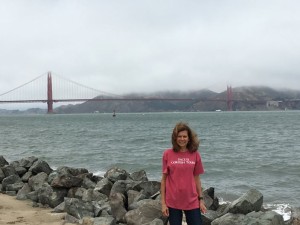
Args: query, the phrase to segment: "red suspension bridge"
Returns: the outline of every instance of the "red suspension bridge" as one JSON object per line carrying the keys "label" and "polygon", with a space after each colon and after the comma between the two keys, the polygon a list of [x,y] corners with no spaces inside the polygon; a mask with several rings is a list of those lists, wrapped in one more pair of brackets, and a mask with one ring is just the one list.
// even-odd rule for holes
{"label": "red suspension bridge", "polygon": [[0,94],[0,103],[40,103],[47,103],[48,113],[53,113],[53,104],[60,102],[75,102],[98,101],[153,101],[157,100],[162,101],[193,101],[197,102],[202,101],[213,101],[226,102],[228,111],[232,111],[233,102],[238,100],[233,100],[233,92],[231,86],[227,86],[226,97],[215,99],[203,99],[181,98],[170,98],[146,97],[130,98],[98,90],[75,82],[57,75],[52,75],[50,71],[24,84],[2,94]]}

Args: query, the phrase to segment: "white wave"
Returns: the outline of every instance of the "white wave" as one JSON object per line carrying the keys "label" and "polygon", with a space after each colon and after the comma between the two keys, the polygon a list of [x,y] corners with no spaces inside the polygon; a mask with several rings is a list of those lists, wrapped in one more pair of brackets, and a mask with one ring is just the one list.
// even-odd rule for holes
{"label": "white wave", "polygon": [[97,171],[95,172],[92,173],[96,176],[100,176],[103,177],[106,172],[107,171]]}
{"label": "white wave", "polygon": [[266,204],[264,205],[265,209],[269,209],[283,216],[284,221],[286,221],[290,219],[291,217],[291,206],[288,204]]}
{"label": "white wave", "polygon": [[[266,210],[270,210],[275,212],[283,216],[284,221],[288,221],[291,217],[291,206],[288,204],[264,204],[263,206]],[[224,201],[224,199],[223,198],[219,198],[219,205],[231,203],[228,201]]]}

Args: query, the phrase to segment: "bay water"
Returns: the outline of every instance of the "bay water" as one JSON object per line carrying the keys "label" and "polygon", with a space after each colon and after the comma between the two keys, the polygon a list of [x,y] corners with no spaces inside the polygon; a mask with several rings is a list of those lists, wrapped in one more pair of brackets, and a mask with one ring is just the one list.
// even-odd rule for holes
{"label": "bay water", "polygon": [[176,123],[180,121],[187,122],[197,133],[201,142],[199,149],[206,172],[201,177],[204,188],[214,187],[216,195],[223,201],[233,201],[251,188],[255,188],[263,194],[265,207],[270,208],[288,217],[290,207],[300,207],[300,111],[273,111],[271,112],[203,112],[185,113],[181,112],[167,113],[117,113],[116,117],[106,113],[60,115],[62,114],[40,115],[0,115],[0,153],[9,162],[26,157],[33,156],[46,161],[54,169],[60,166],[68,166],[87,169],[93,173],[102,176],[110,167],[117,166],[130,172],[145,170],[149,179],[160,181],[161,175],[161,158],[164,150],[171,147],[171,133]]}

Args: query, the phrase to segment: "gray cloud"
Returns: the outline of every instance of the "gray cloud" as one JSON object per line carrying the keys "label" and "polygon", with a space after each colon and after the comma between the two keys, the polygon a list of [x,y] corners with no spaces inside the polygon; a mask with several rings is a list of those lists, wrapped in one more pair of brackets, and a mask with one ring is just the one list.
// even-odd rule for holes
{"label": "gray cloud", "polygon": [[49,0],[39,1],[1,1],[0,18],[0,58],[1,62],[0,73],[0,93],[14,88],[46,72],[51,71],[79,83],[101,90],[117,94],[171,90],[196,90],[206,88],[217,91],[225,91],[227,83],[233,86],[264,85],[276,88],[286,88],[299,89],[299,77],[300,67],[298,61],[300,57],[299,31],[300,23],[300,16],[298,12],[300,1],[216,1],[167,1],[148,0],[144,1],[69,1],[65,0],[57,1]]}

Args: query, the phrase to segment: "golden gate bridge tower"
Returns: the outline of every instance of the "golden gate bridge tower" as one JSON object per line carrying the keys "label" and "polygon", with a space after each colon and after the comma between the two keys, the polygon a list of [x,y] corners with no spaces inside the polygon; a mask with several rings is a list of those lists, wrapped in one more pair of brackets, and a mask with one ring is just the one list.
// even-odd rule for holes
{"label": "golden gate bridge tower", "polygon": [[52,86],[52,79],[51,72],[48,72],[47,83],[47,101],[48,109],[48,113],[53,113],[53,101]]}
{"label": "golden gate bridge tower", "polygon": [[233,101],[233,95],[232,88],[231,86],[227,86],[227,100],[226,98],[227,102],[227,111],[232,111]]}

